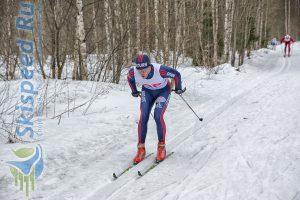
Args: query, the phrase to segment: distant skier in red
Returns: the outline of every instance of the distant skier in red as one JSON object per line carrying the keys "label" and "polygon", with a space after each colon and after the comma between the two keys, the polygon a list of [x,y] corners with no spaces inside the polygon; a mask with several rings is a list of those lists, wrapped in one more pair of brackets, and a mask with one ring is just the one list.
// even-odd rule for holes
{"label": "distant skier in red", "polygon": [[286,57],[286,49],[288,46],[288,56],[290,57],[291,50],[290,45],[295,42],[293,38],[289,35],[287,35],[283,37],[282,38],[280,42],[283,43],[284,41],[285,45],[284,52],[284,57]]}

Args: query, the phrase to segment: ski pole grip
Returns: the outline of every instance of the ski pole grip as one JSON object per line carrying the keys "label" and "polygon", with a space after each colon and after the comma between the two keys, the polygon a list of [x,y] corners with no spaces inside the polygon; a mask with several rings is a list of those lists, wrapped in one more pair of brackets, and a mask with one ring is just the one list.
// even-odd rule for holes
{"label": "ski pole grip", "polygon": [[[184,92],[186,91],[186,86],[184,89],[181,90]],[[177,90],[173,89],[171,90],[174,92]]]}

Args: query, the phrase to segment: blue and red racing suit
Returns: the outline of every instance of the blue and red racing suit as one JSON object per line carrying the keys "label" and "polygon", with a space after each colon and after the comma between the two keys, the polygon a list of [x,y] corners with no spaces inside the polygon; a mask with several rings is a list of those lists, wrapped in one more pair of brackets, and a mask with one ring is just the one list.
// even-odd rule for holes
{"label": "blue and red racing suit", "polygon": [[145,143],[147,132],[147,126],[149,118],[150,112],[155,102],[156,104],[154,112],[154,117],[157,127],[157,133],[159,142],[165,142],[166,132],[166,127],[163,116],[167,108],[170,96],[172,90],[170,82],[167,78],[173,78],[175,82],[175,90],[182,90],[181,81],[181,77],[180,73],[176,70],[169,67],[154,63],[150,64],[151,70],[146,79],[142,78],[135,66],[130,69],[127,76],[127,79],[133,94],[138,92],[136,85],[138,82],[142,87],[140,109],[141,113],[138,128],[138,144]]}

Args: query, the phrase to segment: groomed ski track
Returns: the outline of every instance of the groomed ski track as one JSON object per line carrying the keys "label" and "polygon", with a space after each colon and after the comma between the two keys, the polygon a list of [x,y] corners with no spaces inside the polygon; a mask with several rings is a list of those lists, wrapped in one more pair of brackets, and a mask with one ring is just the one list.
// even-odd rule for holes
{"label": "groomed ski track", "polygon": [[[266,55],[266,59],[250,61],[250,65],[261,67],[263,72],[260,76],[254,77],[251,83],[243,85],[244,91],[227,99],[212,99],[195,106],[198,113],[204,118],[203,123],[189,115],[190,124],[182,124],[183,130],[174,137],[167,141],[167,151],[173,151],[176,153],[139,180],[137,171],[145,168],[153,162],[154,155],[150,157],[118,179],[100,188],[95,187],[95,191],[85,198],[89,200],[104,199],[198,199],[208,200],[223,199],[237,199],[250,200],[259,199],[270,200],[281,199],[296,200],[300,199],[300,159],[299,154],[300,116],[300,52],[295,50],[291,58],[283,58],[278,52]],[[190,112],[186,106],[183,116]],[[174,94],[172,98],[178,98]]]}

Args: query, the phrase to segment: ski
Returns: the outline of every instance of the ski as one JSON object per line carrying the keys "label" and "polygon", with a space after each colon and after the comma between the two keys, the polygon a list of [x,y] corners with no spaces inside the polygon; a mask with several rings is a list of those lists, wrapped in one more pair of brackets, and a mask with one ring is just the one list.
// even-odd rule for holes
{"label": "ski", "polygon": [[[148,167],[144,172],[140,171],[138,171],[138,174],[141,178],[143,176],[153,169],[162,162],[164,161],[158,162],[156,161]],[[173,152],[169,152],[171,153],[167,153],[165,160],[170,156],[175,153]]]}
{"label": "ski", "polygon": [[[130,170],[130,169],[139,164],[138,162],[137,164],[131,163],[128,167],[118,174],[114,173],[113,172],[113,176],[114,180],[118,179],[118,178]],[[146,155],[144,159],[144,160],[153,154],[154,153],[149,153],[151,154]]]}

